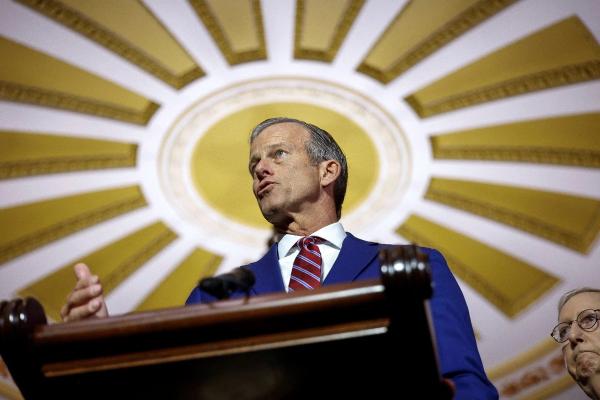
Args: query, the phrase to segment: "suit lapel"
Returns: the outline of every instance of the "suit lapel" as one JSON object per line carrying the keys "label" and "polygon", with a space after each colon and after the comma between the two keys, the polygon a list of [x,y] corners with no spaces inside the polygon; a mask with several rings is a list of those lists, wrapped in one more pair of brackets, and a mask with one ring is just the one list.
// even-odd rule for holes
{"label": "suit lapel", "polygon": [[363,270],[370,265],[373,260],[377,257],[379,248],[378,244],[361,240],[348,233],[347,234],[340,252],[336,261],[324,282],[325,285],[343,282],[349,282],[354,281]]}
{"label": "suit lapel", "polygon": [[281,275],[278,258],[277,244],[274,244],[262,258],[249,266],[255,275],[256,283],[251,291],[257,295],[276,292],[280,291],[284,293],[285,289]]}

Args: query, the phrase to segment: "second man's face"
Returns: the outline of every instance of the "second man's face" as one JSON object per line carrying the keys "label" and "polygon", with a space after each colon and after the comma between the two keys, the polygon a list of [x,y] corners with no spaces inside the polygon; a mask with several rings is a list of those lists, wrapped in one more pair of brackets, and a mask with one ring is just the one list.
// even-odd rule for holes
{"label": "second man's face", "polygon": [[[563,353],[569,373],[576,379],[580,381],[584,381],[594,374],[600,374],[600,328],[597,323],[595,327],[589,332],[582,329],[578,326],[576,322],[572,322],[571,329],[567,342],[563,344]],[[588,309],[600,309],[600,293],[594,292],[585,292],[576,295],[567,301],[561,310],[559,316],[559,322],[567,322],[575,320],[581,311]]]}
{"label": "second man's face", "polygon": [[317,165],[312,165],[306,151],[306,143],[311,135],[300,125],[295,123],[281,123],[270,126],[262,131],[251,143],[249,168],[253,179],[253,191],[264,217],[270,222],[275,223],[279,220],[291,214],[300,212],[310,204],[318,199],[320,188],[319,169]]}

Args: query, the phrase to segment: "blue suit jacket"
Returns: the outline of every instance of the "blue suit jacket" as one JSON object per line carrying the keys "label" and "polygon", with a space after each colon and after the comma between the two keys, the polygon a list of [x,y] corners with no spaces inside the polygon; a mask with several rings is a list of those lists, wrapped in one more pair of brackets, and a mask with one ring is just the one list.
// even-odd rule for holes
{"label": "blue suit jacket", "polygon": [[[455,399],[473,400],[498,399],[498,393],[485,374],[476,344],[468,309],[462,293],[443,256],[435,249],[421,248],[428,255],[433,277],[434,293],[430,303],[437,343],[441,370],[444,377],[452,380],[456,386]],[[380,277],[380,266],[377,255],[381,245],[361,240],[348,233],[338,257],[323,284],[326,285]],[[245,266],[253,271],[257,280],[250,295],[258,295],[285,291],[278,260],[277,245],[273,245],[267,253],[258,261]],[[186,304],[204,303],[214,301],[213,297],[195,288],[187,299]]]}

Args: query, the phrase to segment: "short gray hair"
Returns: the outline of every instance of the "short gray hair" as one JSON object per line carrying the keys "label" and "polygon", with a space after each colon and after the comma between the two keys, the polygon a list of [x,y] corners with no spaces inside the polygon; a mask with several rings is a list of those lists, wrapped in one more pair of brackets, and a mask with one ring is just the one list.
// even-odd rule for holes
{"label": "short gray hair", "polygon": [[581,287],[583,288],[579,288],[571,290],[562,295],[559,301],[558,306],[558,312],[560,313],[561,310],[566,303],[573,297],[581,293],[594,292],[600,293],[600,289],[596,288],[586,287]]}
{"label": "short gray hair", "polygon": [[311,136],[306,145],[306,149],[309,159],[313,164],[317,164],[323,161],[332,160],[338,161],[341,167],[340,175],[337,179],[334,186],[334,198],[336,209],[337,217],[341,219],[341,211],[347,188],[348,174],[348,168],[346,158],[342,150],[332,136],[325,130],[307,122],[292,118],[284,117],[274,117],[261,122],[252,130],[250,137],[251,144],[261,132],[270,126],[282,123],[295,123],[305,128]]}

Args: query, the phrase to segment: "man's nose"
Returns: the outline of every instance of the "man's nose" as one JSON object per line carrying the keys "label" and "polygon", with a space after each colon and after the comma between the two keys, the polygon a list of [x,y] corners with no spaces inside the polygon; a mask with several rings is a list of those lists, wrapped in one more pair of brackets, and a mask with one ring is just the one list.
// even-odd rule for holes
{"label": "man's nose", "polygon": [[256,164],[255,168],[255,172],[258,178],[261,179],[265,177],[266,176],[271,174],[271,169],[269,164],[267,160],[262,159]]}
{"label": "man's nose", "polygon": [[580,327],[576,321],[572,321],[570,327],[569,332],[567,337],[571,344],[573,345],[582,341],[583,339],[582,340],[583,334],[582,336],[583,331]]}

